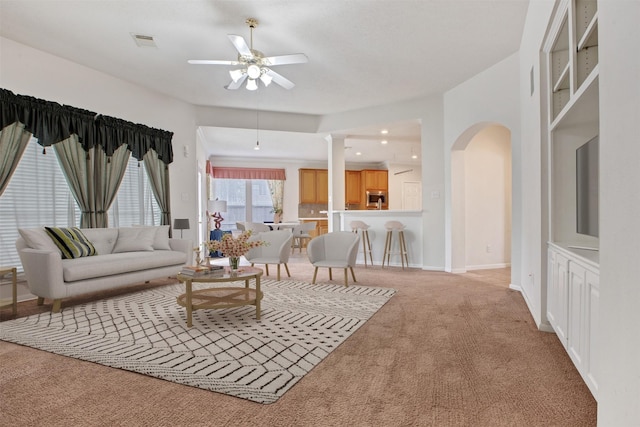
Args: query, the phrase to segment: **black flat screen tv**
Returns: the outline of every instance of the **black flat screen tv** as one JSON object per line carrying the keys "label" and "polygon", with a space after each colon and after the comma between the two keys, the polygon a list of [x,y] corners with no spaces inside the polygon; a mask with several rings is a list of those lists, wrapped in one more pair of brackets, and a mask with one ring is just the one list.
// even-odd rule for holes
{"label": "black flat screen tv", "polygon": [[594,237],[598,237],[599,233],[599,138],[596,136],[581,146],[576,149],[576,199],[577,233]]}

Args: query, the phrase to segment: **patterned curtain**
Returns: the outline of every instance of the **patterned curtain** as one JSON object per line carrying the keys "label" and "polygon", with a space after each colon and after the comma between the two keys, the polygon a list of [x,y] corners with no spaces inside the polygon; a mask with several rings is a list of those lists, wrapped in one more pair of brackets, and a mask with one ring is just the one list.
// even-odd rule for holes
{"label": "patterned curtain", "polygon": [[284,189],[284,180],[266,180],[269,188],[273,206],[273,213],[282,215],[283,211]]}

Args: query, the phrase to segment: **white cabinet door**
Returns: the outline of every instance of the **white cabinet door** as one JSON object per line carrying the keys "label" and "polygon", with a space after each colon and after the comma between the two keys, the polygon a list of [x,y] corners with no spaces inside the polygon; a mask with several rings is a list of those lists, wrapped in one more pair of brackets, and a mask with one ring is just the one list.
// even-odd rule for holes
{"label": "white cabinet door", "polygon": [[587,269],[586,276],[586,285],[588,292],[588,338],[588,359],[585,364],[585,370],[586,382],[594,396],[597,400],[598,382],[599,375],[598,370],[598,352],[600,351],[599,344],[597,340],[597,326],[599,322],[599,305],[600,301],[599,286],[599,275]]}
{"label": "white cabinet door", "polygon": [[549,284],[547,299],[547,317],[566,350],[567,347],[568,301],[568,268],[569,262],[568,258],[556,251],[550,248],[549,251],[549,265],[550,267],[548,284]]}
{"label": "white cabinet door", "polygon": [[568,350],[569,354],[579,371],[583,372],[584,362],[584,357],[587,351],[586,345],[587,341],[586,333],[588,332],[586,326],[587,319],[585,318],[587,297],[585,283],[586,269],[582,266],[574,262],[570,262],[569,267],[569,305],[568,309],[569,313],[568,324]]}

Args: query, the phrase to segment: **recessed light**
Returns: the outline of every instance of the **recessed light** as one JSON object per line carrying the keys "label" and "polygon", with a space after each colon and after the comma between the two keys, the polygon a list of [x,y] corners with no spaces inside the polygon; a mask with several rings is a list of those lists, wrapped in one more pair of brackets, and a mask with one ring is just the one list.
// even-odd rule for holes
{"label": "recessed light", "polygon": [[359,156],[363,153],[359,152],[354,153],[358,156]]}
{"label": "recessed light", "polygon": [[382,134],[386,134],[385,135],[389,133],[390,132],[386,129],[382,129],[380,133]]}
{"label": "recessed light", "polygon": [[412,157],[412,159],[416,159],[419,157],[417,155],[413,154]]}
{"label": "recessed light", "polygon": [[385,145],[386,144],[389,142],[386,140],[381,140],[381,144]]}

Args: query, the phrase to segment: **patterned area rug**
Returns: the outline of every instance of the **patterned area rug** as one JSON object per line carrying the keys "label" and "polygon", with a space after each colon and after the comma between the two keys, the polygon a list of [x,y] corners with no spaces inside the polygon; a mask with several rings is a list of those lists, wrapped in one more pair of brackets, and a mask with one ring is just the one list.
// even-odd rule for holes
{"label": "patterned area rug", "polygon": [[[70,357],[76,358],[267,404],[274,402],[361,326],[395,294],[393,289],[354,286],[327,285],[265,279],[260,283],[263,293],[261,321],[255,321],[255,306],[248,306],[218,310],[194,310],[192,328],[186,328],[186,310],[176,304],[176,297],[184,292],[184,285],[180,283],[66,308],[59,313],[45,313],[0,323],[0,339]],[[194,290],[216,286],[212,284],[194,284]]]}

